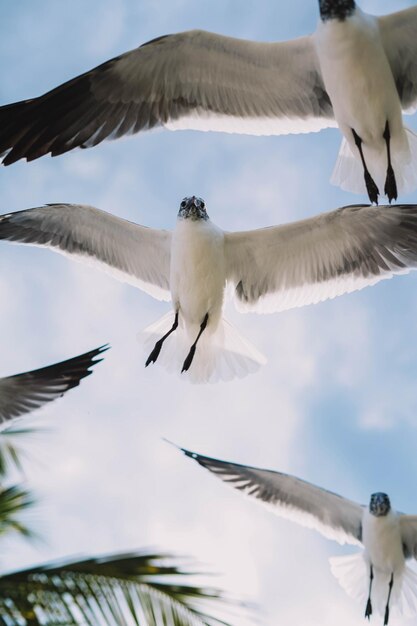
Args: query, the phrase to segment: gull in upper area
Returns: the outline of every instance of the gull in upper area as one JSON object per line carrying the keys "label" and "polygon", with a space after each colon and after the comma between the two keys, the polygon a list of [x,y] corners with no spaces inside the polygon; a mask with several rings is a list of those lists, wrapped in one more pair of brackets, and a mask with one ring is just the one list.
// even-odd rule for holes
{"label": "gull in upper area", "polygon": [[311,132],[338,125],[344,137],[331,181],[345,189],[361,193],[366,190],[372,203],[377,203],[379,194],[383,192],[391,202],[400,193],[417,188],[417,136],[403,126],[402,112],[413,112],[417,105],[417,6],[381,17],[366,14],[351,0],[319,0],[320,17],[317,30],[311,35],[285,42],[270,43],[241,40],[199,30],[195,30],[159,37],[133,50],[114,58],[38,97],[0,107],[0,153],[6,166],[24,157],[29,161],[49,153],[55,156],[76,148],[95,146],[104,140],[158,127],[266,135]]}
{"label": "gull in upper area", "polygon": [[332,572],[349,595],[365,603],[365,617],[370,619],[374,611],[384,616],[384,626],[388,625],[391,608],[398,613],[410,617],[417,612],[417,574],[406,565],[406,559],[417,558],[417,515],[403,515],[393,510],[387,494],[378,492],[371,495],[369,505],[365,506],[287,474],[219,460],[198,454],[183,448],[178,449],[216,475],[220,479],[246,494],[259,500],[276,514],[318,531],[327,538],[343,543],[364,547],[362,552],[330,559]]}
{"label": "gull in upper area", "polygon": [[180,371],[193,382],[211,382],[241,377],[259,368],[265,358],[222,317],[226,286],[230,286],[238,309],[243,312],[271,313],[315,303],[377,283],[381,279],[407,272],[417,266],[417,204],[380,207],[365,205],[348,206],[304,220],[284,225],[243,232],[224,232],[209,219],[204,200],[192,195],[181,202],[174,232],[143,227],[89,206],[69,204],[53,204],[0,216],[0,240],[44,246],[87,263],[97,262],[102,268],[160,300],[172,300],[173,310],[146,330],[147,346],[155,343],[145,365],[158,361],[169,370]]}
{"label": "gull in upper area", "polygon": [[102,346],[98,348],[73,358],[39,369],[3,378],[0,378],[0,430],[9,427],[14,419],[33,411],[60,397],[69,390],[79,385],[80,381],[92,373],[91,368],[104,359],[99,357],[109,346]]}

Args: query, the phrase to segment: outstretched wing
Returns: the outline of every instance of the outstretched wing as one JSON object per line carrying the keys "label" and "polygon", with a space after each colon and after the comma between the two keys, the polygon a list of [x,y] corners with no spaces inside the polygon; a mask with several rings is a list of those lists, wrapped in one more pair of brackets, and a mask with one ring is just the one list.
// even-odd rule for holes
{"label": "outstretched wing", "polygon": [[400,525],[402,542],[404,555],[406,559],[411,558],[417,559],[417,515],[406,515],[400,514]]}
{"label": "outstretched wing", "polygon": [[6,154],[3,163],[7,165],[21,158],[32,160],[48,153],[55,157],[76,147],[91,147],[104,140],[161,126],[174,129],[212,130],[263,135],[317,131],[325,127],[335,125],[332,107],[321,78],[314,46],[310,37],[279,43],[260,43],[236,39],[198,30],[160,37],[109,61],[39,97],[0,107],[0,154]]}
{"label": "outstretched wing", "polygon": [[361,545],[363,507],[358,504],[333,493],[292,476],[281,473],[223,461],[200,455],[180,447],[185,454],[216,475],[225,482],[248,495],[257,499],[268,505],[278,515],[296,522],[306,527],[315,529],[328,538],[342,543]]}
{"label": "outstretched wing", "polygon": [[227,279],[234,285],[238,308],[244,311],[270,312],[279,311],[314,303],[375,284],[382,279],[391,277],[395,274],[406,273],[417,265],[417,205],[379,206],[380,207],[356,205],[341,208],[335,211],[291,224],[245,232],[229,233],[225,234]]}
{"label": "outstretched wing", "polygon": [[99,348],[62,362],[40,369],[0,379],[0,429],[8,426],[12,419],[32,411],[60,397],[67,391],[79,385],[80,381],[92,373],[91,368],[103,359],[99,357],[109,346],[103,346]]}
{"label": "outstretched wing", "polygon": [[0,216],[0,240],[5,240],[33,245],[49,247],[56,251],[90,264],[97,264],[120,280],[138,287],[156,298],[163,300],[170,300],[169,283],[171,233],[164,230],[156,230],[140,226],[89,206],[66,204],[54,204],[22,211]]}
{"label": "outstretched wing", "polygon": [[417,5],[407,9],[378,18],[383,45],[389,61],[403,109],[407,112],[414,112],[417,107]]}

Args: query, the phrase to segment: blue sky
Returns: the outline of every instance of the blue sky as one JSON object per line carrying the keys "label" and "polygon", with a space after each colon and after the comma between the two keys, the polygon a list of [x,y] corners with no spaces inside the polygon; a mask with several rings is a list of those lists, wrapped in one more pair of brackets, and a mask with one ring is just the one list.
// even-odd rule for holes
{"label": "blue sky", "polygon": [[[73,554],[96,553],[155,546],[195,556],[224,574],[222,583],[261,604],[265,624],[288,623],[307,625],[362,624],[362,608],[346,597],[329,571],[327,557],[344,551],[315,533],[278,518],[228,488],[163,442],[162,436],[208,455],[286,471],[364,503],[376,489],[390,493],[395,508],[417,514],[415,495],[417,464],[415,452],[417,403],[417,275],[401,276],[360,292],[306,308],[268,316],[240,315],[229,305],[226,316],[268,357],[268,364],[257,374],[230,384],[192,386],[156,367],[143,368],[144,355],[136,334],[167,311],[169,306],[94,270],[44,250],[1,243],[0,248],[0,376],[50,364],[110,341],[113,349],[80,388],[37,414],[36,421],[49,429],[26,443],[25,477],[40,499],[35,522],[46,539],[34,547],[9,539],[0,547],[3,570]],[[56,202],[88,203],[147,226],[173,228],[180,199],[193,193],[205,198],[211,219],[224,229],[242,230],[290,221],[367,199],[330,186],[329,180],[340,144],[340,132],[332,129],[317,134],[282,137],[250,137],[192,132],[155,132],[65,155],[0,169],[0,213]],[[290,3],[213,0],[209,3],[197,0],[71,0],[24,0],[0,4],[0,100],[2,104],[38,95],[60,83],[158,35],[194,28],[261,40],[289,39],[314,30],[318,13],[317,1],[294,0]],[[411,1],[371,0],[360,4],[366,11],[384,13],[411,5]],[[416,203],[417,193],[400,199]],[[416,130],[417,117],[407,119]]]}

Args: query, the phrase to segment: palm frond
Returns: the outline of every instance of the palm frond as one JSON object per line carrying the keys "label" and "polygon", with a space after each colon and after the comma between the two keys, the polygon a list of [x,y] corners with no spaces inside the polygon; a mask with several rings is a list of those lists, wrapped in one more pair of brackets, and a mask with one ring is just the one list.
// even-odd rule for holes
{"label": "palm frond", "polygon": [[61,564],[51,563],[30,569],[5,575],[0,578],[0,626],[193,626],[230,626],[229,622],[223,620],[211,614],[212,609],[216,613],[229,602],[219,589],[188,584],[178,584],[177,580],[196,573],[184,570],[177,564],[178,560],[167,554],[136,553],[132,554],[117,554]]}
{"label": "palm frond", "polygon": [[22,468],[20,457],[22,453],[18,446],[15,444],[15,439],[19,437],[37,432],[37,428],[19,427],[16,424],[0,431],[0,478],[4,478],[12,468],[14,468],[21,472]]}
{"label": "palm frond", "polygon": [[14,485],[0,490],[0,535],[4,535],[10,531],[15,531],[26,537],[33,537],[33,532],[20,520],[20,514],[27,509],[33,504],[33,499],[30,492],[17,485]]}

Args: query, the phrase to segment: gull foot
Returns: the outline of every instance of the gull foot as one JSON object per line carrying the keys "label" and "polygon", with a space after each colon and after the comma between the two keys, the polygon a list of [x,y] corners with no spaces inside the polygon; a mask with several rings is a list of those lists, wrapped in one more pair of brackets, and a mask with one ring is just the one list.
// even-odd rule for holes
{"label": "gull foot", "polygon": [[365,180],[366,187],[368,194],[369,200],[370,198],[371,203],[378,205],[378,202],[379,190],[377,186],[368,171],[366,171],[364,176]]}
{"label": "gull foot", "polygon": [[181,373],[188,370],[190,367],[194,357],[196,349],[197,348],[193,345],[190,350],[190,351],[185,360],[182,368]]}
{"label": "gull foot", "polygon": [[370,598],[368,598],[368,599],[365,612],[365,619],[366,617],[369,621],[372,614],[372,606]]}
{"label": "gull foot", "polygon": [[155,363],[160,353],[162,346],[162,340],[159,340],[155,345],[147,360],[146,359],[145,367],[152,363]]}
{"label": "gull foot", "polygon": [[384,191],[390,203],[394,200],[397,200],[398,195],[396,181],[393,169],[390,164],[387,169],[387,174],[385,184]]}

